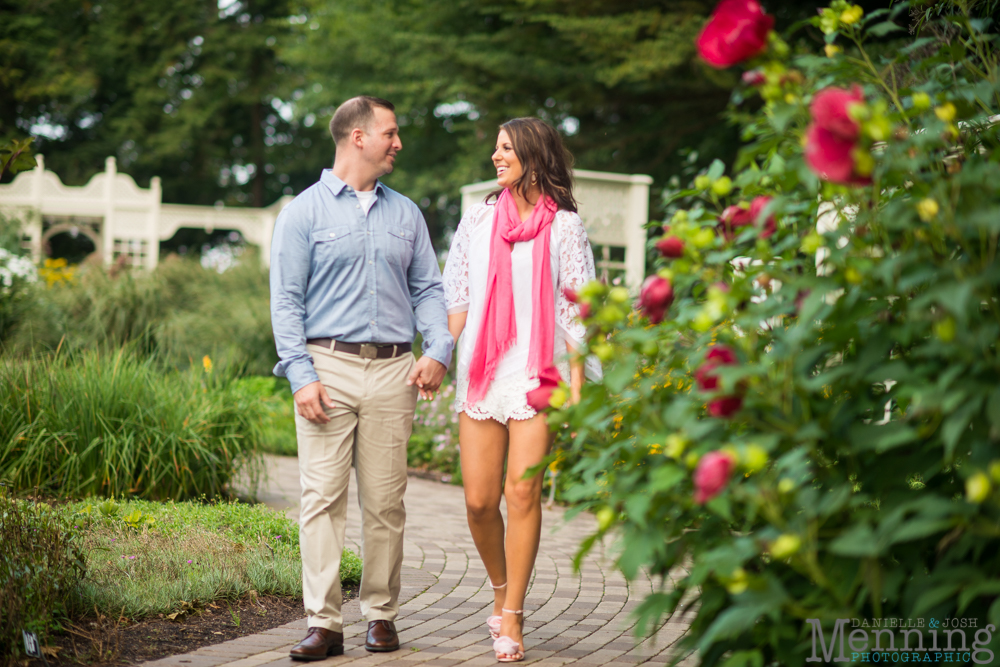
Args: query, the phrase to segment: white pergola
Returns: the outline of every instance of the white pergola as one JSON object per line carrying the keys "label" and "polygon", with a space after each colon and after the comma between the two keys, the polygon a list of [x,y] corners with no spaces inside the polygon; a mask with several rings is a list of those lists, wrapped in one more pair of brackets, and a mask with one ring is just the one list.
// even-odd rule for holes
{"label": "white pergola", "polygon": [[271,239],[275,221],[281,210],[293,198],[285,196],[267,208],[236,208],[221,206],[198,206],[162,203],[161,183],[159,177],[152,178],[149,188],[139,188],[131,176],[118,172],[114,156],[106,158],[105,171],[97,174],[84,186],[65,186],[54,172],[45,169],[43,156],[38,155],[35,169],[18,174],[12,183],[0,186],[0,211],[21,221],[24,236],[36,263],[42,259],[44,243],[51,237],[62,232],[85,235],[91,240],[104,263],[110,264],[124,256],[129,264],[153,270],[158,263],[160,241],[170,239],[181,228],[203,229],[210,232],[217,229],[239,231],[245,240],[261,247],[261,259],[265,266],[269,263]]}
{"label": "white pergola", "polygon": [[[622,276],[626,286],[637,289],[645,277],[645,253],[649,190],[652,180],[651,176],[635,174],[631,175],[582,170],[575,170],[573,174],[575,183],[574,195],[579,205],[579,213],[584,223],[594,252],[598,276],[610,283]],[[482,201],[489,192],[497,188],[495,179],[467,185],[461,188],[463,213],[471,206]]]}

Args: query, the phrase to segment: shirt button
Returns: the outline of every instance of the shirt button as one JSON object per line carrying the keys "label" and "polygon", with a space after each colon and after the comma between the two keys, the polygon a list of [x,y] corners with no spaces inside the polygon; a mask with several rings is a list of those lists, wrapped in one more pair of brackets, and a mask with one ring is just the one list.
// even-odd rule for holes
{"label": "shirt button", "polygon": [[336,236],[336,234],[331,232],[331,233],[328,235],[332,238]]}
{"label": "shirt button", "polygon": [[375,325],[375,321],[373,320],[369,323],[371,323],[371,325]]}
{"label": "shirt button", "polygon": [[373,264],[373,260],[369,260],[369,262],[368,262],[370,265]]}
{"label": "shirt button", "polygon": [[358,208],[359,210],[360,206],[359,203],[357,206],[356,204],[356,208]]}
{"label": "shirt button", "polygon": [[374,293],[374,290],[370,290],[370,294],[374,295],[375,291]]}

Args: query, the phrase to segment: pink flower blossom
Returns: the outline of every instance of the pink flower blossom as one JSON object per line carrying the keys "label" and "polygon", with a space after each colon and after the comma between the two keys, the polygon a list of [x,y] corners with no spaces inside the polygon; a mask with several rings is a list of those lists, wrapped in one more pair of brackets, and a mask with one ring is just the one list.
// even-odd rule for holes
{"label": "pink flower blossom", "polygon": [[704,504],[719,495],[725,488],[736,463],[730,454],[723,452],[710,452],[700,459],[693,478],[695,489],[694,501],[699,504]]}
{"label": "pink flower blossom", "polygon": [[767,45],[767,37],[774,24],[774,18],[766,14],[760,4],[754,0],[722,0],[713,12],[696,41],[696,46],[700,56],[710,65],[717,68],[726,68],[748,59],[763,52]]}

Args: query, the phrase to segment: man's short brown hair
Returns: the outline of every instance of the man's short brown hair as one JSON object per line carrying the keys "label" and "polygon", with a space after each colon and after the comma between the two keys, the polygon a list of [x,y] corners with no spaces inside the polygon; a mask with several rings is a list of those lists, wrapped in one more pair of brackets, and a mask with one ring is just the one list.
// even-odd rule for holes
{"label": "man's short brown hair", "polygon": [[368,96],[357,96],[346,101],[338,107],[330,122],[329,128],[335,144],[339,144],[343,140],[349,137],[354,128],[360,128],[365,131],[369,130],[374,120],[374,107],[381,107],[394,112],[395,108],[392,103],[384,99]]}

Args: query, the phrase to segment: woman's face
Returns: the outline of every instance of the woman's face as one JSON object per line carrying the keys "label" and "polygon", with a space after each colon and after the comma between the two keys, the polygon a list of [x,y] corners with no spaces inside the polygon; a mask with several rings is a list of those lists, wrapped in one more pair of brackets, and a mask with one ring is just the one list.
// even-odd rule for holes
{"label": "woman's face", "polygon": [[512,143],[506,131],[501,129],[498,136],[496,147],[492,160],[496,168],[498,185],[505,188],[511,187],[523,175],[523,165],[514,151]]}

